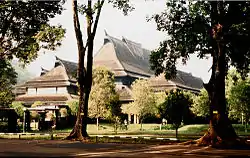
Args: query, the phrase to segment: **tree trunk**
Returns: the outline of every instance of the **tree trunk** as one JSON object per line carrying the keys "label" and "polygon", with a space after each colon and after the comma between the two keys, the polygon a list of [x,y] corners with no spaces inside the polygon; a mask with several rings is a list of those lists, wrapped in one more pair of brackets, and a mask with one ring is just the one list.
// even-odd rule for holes
{"label": "tree trunk", "polygon": [[97,124],[96,122],[97,130],[98,132],[99,128],[99,118],[98,117],[96,118]]}
{"label": "tree trunk", "polygon": [[212,45],[214,50],[211,54],[213,60],[212,63],[212,72],[211,77],[208,84],[204,84],[204,87],[207,91],[209,96],[210,104],[210,119],[209,128],[205,135],[198,140],[198,143],[204,145],[210,145],[215,146],[215,145],[231,147],[234,145],[239,145],[240,141],[228,117],[226,108],[225,89],[225,77],[227,73],[227,68],[225,48],[223,33],[224,29],[227,27],[226,23],[223,19],[225,11],[224,12],[223,0],[218,2],[211,2],[211,16],[213,29],[211,31],[211,40],[213,41]]}
{"label": "tree trunk", "polygon": [[78,16],[77,7],[77,0],[72,0],[73,14],[74,26],[77,43],[78,51],[78,69],[77,73],[79,88],[80,97],[79,98],[79,105],[77,115],[77,119],[75,123],[75,125],[70,134],[66,139],[82,140],[84,139],[82,133],[82,115],[84,103],[84,80],[85,74],[84,70],[85,70],[84,66],[84,62],[85,50],[86,50],[83,45],[82,34],[80,29],[80,25]]}
{"label": "tree trunk", "polygon": [[178,128],[176,128],[175,131],[176,139],[178,139]]}
{"label": "tree trunk", "polygon": [[140,122],[141,126],[141,129],[139,130],[143,130],[142,126],[143,120],[143,119],[142,117]]}
{"label": "tree trunk", "polygon": [[85,99],[83,111],[84,115],[83,114],[82,131],[84,133],[82,133],[84,137],[89,137],[87,133],[88,113],[88,103],[91,89],[92,85],[92,73],[93,57],[94,35],[93,37],[92,31],[92,23],[93,19],[92,6],[92,1],[90,0],[88,0],[88,6],[86,14],[87,20],[87,34],[88,38],[87,47],[88,47],[87,54],[87,69],[86,73],[84,89],[85,95]]}

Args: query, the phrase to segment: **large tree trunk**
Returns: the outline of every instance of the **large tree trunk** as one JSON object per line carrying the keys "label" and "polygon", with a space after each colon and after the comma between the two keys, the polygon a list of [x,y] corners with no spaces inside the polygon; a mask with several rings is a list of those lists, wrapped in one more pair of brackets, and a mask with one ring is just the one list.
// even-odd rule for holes
{"label": "large tree trunk", "polygon": [[93,19],[92,10],[92,1],[90,0],[88,0],[88,10],[86,14],[87,20],[87,31],[88,41],[87,48],[88,46],[87,55],[87,70],[85,80],[84,93],[85,91],[85,99],[83,111],[84,115],[83,114],[82,131],[84,133],[82,133],[84,137],[89,137],[87,133],[88,113],[88,105],[90,93],[92,85],[92,73],[93,59],[93,55],[94,37],[92,33],[92,23]]}
{"label": "large tree trunk", "polygon": [[213,45],[214,51],[211,55],[213,60],[212,67],[212,72],[211,77],[208,84],[204,84],[204,87],[207,91],[209,96],[210,102],[210,119],[209,128],[206,134],[198,140],[199,144],[207,145],[211,145],[228,146],[236,145],[240,142],[238,137],[228,117],[226,105],[225,90],[225,77],[227,73],[227,67],[224,40],[224,34],[223,30],[227,27],[226,23],[223,19],[224,15],[224,10],[223,1],[218,2],[211,2],[211,16],[213,28],[211,32],[211,39],[214,41],[212,45]]}
{"label": "large tree trunk", "polygon": [[78,69],[77,73],[79,88],[80,97],[79,100],[79,105],[77,115],[77,119],[75,123],[75,125],[69,136],[65,139],[83,140],[84,139],[82,133],[82,115],[84,103],[85,103],[84,98],[84,85],[85,71],[84,64],[85,48],[83,45],[82,34],[80,29],[80,25],[78,16],[77,7],[77,2],[76,0],[72,0],[73,14],[74,26],[76,37],[78,49]]}

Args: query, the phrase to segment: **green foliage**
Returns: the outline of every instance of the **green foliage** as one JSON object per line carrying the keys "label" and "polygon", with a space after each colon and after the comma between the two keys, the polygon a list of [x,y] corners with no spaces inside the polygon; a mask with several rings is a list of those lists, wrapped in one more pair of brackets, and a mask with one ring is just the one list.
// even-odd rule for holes
{"label": "green foliage", "polygon": [[7,60],[0,59],[0,106],[3,107],[8,107],[14,99],[14,96],[12,92],[13,85],[17,83],[16,82],[17,75],[15,71],[11,65],[10,62],[6,61]]}
{"label": "green foliage", "polygon": [[134,101],[128,105],[127,106],[127,112],[139,115],[139,116],[142,120],[144,116],[148,114],[156,114],[157,112],[156,106],[155,95],[149,81],[147,80],[142,79],[138,79],[134,81],[132,85],[132,97]]}
{"label": "green foliage", "polygon": [[10,108],[14,108],[14,109],[17,114],[19,118],[23,118],[24,114],[24,110],[23,109],[24,107],[22,102],[12,102],[12,105],[11,103]]}
{"label": "green foliage", "polygon": [[168,94],[166,98],[164,103],[161,104],[158,109],[161,116],[161,118],[165,118],[169,121],[172,122],[173,126],[177,129],[179,128],[182,122],[189,112],[189,108],[192,103],[187,95],[185,95],[183,91],[177,89],[176,91],[171,90]]}
{"label": "green foliage", "polygon": [[79,101],[77,100],[71,100],[73,101],[68,101],[67,104],[68,105],[70,110],[69,111],[70,114],[74,116],[76,116],[78,109],[79,105]]}
{"label": "green foliage", "polygon": [[228,99],[228,95],[230,92],[232,87],[236,85],[236,84],[244,79],[240,74],[240,72],[239,74],[235,68],[233,68],[229,70],[227,75],[226,82],[226,96]]}
{"label": "green foliage", "polygon": [[89,106],[89,115],[90,117],[99,118],[112,118],[113,115],[117,116],[119,115],[121,110],[120,111],[119,97],[115,90],[114,75],[112,72],[107,69],[103,67],[98,67],[93,70],[93,83],[90,95]]}
{"label": "green foliage", "polygon": [[59,111],[61,117],[67,117],[68,116],[68,112],[66,108],[61,108]]}
{"label": "green foliage", "polygon": [[158,92],[160,93],[155,93],[156,104],[156,108],[157,107],[162,104],[165,100],[166,96],[166,93],[164,92]]}
{"label": "green foliage", "polygon": [[108,2],[113,4],[113,7],[117,8],[123,11],[124,15],[127,15],[129,11],[130,12],[134,10],[134,8],[131,4],[130,2],[129,4],[129,0],[108,0]]}
{"label": "green foliage", "polygon": [[166,2],[166,10],[160,14],[155,14],[152,18],[157,24],[157,29],[166,32],[168,39],[162,42],[157,50],[153,51],[150,57],[151,67],[157,75],[163,72],[168,79],[175,76],[176,72],[176,65],[177,59],[181,59],[183,63],[186,63],[190,55],[196,53],[199,58],[205,58],[209,56],[216,57],[218,54],[218,46],[214,39],[216,39],[214,31],[216,30],[215,26],[219,23],[222,27],[222,31],[219,36],[223,36],[223,50],[225,51],[227,64],[226,67],[230,64],[236,67],[237,71],[244,75],[249,72],[249,66],[250,62],[249,53],[250,45],[246,42],[250,40],[249,31],[250,33],[250,4],[248,1],[233,3],[229,1],[189,1],[183,0],[177,1],[171,0]]}
{"label": "green foliage", "polygon": [[248,121],[248,120],[250,116],[250,97],[249,99],[250,93],[250,83],[249,81],[245,81],[243,80],[244,81],[239,81],[237,84],[232,87],[228,95],[229,111],[229,117],[241,120],[243,116],[243,121]]}
{"label": "green foliage", "polygon": [[62,9],[63,2],[59,0],[57,1],[4,1],[0,3],[0,58],[10,60],[16,57],[22,62],[27,63],[31,61],[37,57],[37,54],[40,49],[43,48],[54,50],[56,46],[60,45],[61,40],[64,35],[65,31],[61,26],[49,26],[49,20],[57,15],[62,13],[63,7]]}
{"label": "green foliage", "polygon": [[43,105],[43,102],[39,101],[35,101],[31,106],[32,107],[37,107],[39,105]]}
{"label": "green foliage", "polygon": [[194,96],[193,99],[193,103],[191,109],[192,112],[198,116],[206,117],[209,116],[210,112],[209,114],[209,103],[210,103],[208,94],[206,90],[204,89],[203,88],[198,96]]}
{"label": "green foliage", "polygon": [[[37,111],[31,111],[31,117],[34,119],[38,119],[39,115]],[[31,106],[33,108],[37,107],[39,105],[43,105],[43,102],[39,101],[35,101]]]}

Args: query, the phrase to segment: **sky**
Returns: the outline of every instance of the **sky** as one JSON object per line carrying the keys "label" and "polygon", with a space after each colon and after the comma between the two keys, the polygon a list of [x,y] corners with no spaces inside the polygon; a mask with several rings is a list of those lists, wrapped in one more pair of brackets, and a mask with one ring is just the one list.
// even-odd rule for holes
{"label": "sky", "polygon": [[[142,47],[151,50],[157,49],[160,42],[164,40],[167,36],[166,32],[161,32],[156,30],[156,25],[153,21],[147,22],[146,17],[163,11],[165,6],[165,0],[149,1],[145,2],[145,0],[133,0],[132,2],[135,8],[136,9],[127,16],[123,15],[122,11],[112,7],[112,5],[108,3],[104,4],[100,18],[94,44],[94,55],[102,47],[105,34],[104,33],[105,29],[109,35],[120,39],[123,37],[142,44]],[[39,53],[39,57],[27,67],[29,71],[37,76],[40,74],[41,67],[48,69],[53,68],[55,60],[55,55],[63,59],[71,61],[76,62],[78,61],[77,48],[73,24],[71,1],[67,1],[64,5],[65,9],[62,14],[58,16],[51,20],[51,24],[61,24],[66,30],[65,37],[62,42],[62,45],[53,52],[47,51],[43,51]],[[210,74],[208,71],[211,66],[211,60],[202,60],[198,59],[194,54],[187,63],[187,65],[183,65],[178,62],[177,69],[192,73],[194,76],[201,77],[205,83],[210,79]],[[86,32],[84,28],[87,25],[84,21],[84,17],[80,15],[81,27],[84,34]]]}

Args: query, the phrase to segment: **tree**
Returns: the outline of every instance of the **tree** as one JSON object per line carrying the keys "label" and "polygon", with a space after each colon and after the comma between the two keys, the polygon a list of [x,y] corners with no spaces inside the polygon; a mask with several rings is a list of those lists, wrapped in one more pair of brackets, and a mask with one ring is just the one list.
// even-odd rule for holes
{"label": "tree", "polygon": [[[39,115],[37,111],[31,111],[31,117],[36,120],[38,119]],[[31,106],[31,108],[34,108],[40,105],[40,106],[43,105],[43,102],[39,101],[35,101]]]}
{"label": "tree", "polygon": [[[114,75],[112,72],[107,69],[103,67],[98,67],[93,70],[93,80],[92,87],[89,100],[89,116],[97,119],[97,129],[98,131],[99,123],[99,118],[108,118],[112,116],[112,109],[114,109],[114,113],[116,108],[111,104],[116,102],[120,98],[115,96],[119,96],[118,95],[115,90]],[[119,106],[119,104],[117,105],[115,106]]]}
{"label": "tree", "polygon": [[68,101],[67,104],[69,107],[69,113],[74,116],[76,116],[78,111],[79,105],[79,101],[77,100],[70,100],[72,101]]}
{"label": "tree", "polygon": [[53,50],[58,46],[59,46],[61,41],[64,36],[65,30],[60,26],[49,26],[49,20],[57,15],[62,13],[63,7],[62,8],[63,2],[59,0],[57,1],[0,1],[0,6],[0,59],[12,60],[15,57],[24,63],[28,63],[37,57],[39,50],[43,48]]}
{"label": "tree", "polygon": [[53,50],[59,45],[61,41],[64,36],[65,30],[60,26],[49,26],[49,19],[54,17],[62,12],[62,2],[58,0],[53,2],[47,1],[7,1],[5,0],[0,2],[0,57],[1,69],[0,76],[1,82],[0,80],[1,91],[0,95],[1,99],[3,105],[9,104],[13,99],[13,95],[11,91],[12,87],[16,82],[16,74],[11,66],[9,62],[14,58],[18,59],[24,63],[28,63],[37,57],[39,50],[44,48],[46,49]]}
{"label": "tree", "polygon": [[178,135],[178,129],[183,121],[186,115],[188,115],[189,111],[189,107],[192,103],[189,97],[183,93],[183,91],[177,89],[176,91],[172,90],[169,92],[164,102],[160,105],[158,109],[160,114],[162,118],[165,118],[172,123],[176,131],[176,139]]}
{"label": "tree", "polygon": [[232,87],[234,87],[237,83],[242,81],[246,79],[244,78],[242,78],[241,74],[238,72],[237,71],[235,68],[232,68],[228,70],[228,73],[226,79],[226,97],[228,100],[228,95],[230,92]]}
{"label": "tree", "polygon": [[194,100],[192,105],[191,107],[191,111],[198,116],[207,117],[209,116],[209,97],[207,91],[204,89],[203,88],[198,96],[194,96],[193,100]]}
{"label": "tree", "polygon": [[[88,104],[92,83],[92,74],[93,56],[93,52],[94,40],[101,12],[105,0],[98,0],[94,5],[91,0],[86,1],[87,4],[81,5],[78,9],[77,0],[72,0],[73,18],[74,28],[77,42],[78,52],[78,69],[77,73],[79,89],[79,106],[77,114],[77,119],[75,125],[70,134],[66,139],[72,139],[83,140],[84,138],[88,138],[87,129],[88,108]],[[116,7],[126,12],[133,8],[129,5],[129,0],[120,1],[118,0],[108,0],[108,2],[113,3],[115,8]],[[78,11],[86,17],[86,30],[87,34],[86,43],[83,42],[83,37],[79,20]],[[86,70],[84,66],[85,60],[85,56],[87,50],[87,64]]]}
{"label": "tree", "polygon": [[12,67],[10,63],[6,60],[2,59],[0,59],[0,106],[3,107],[8,107],[14,99],[14,94],[12,92],[13,85],[17,83],[16,82],[17,75],[15,71]]}
{"label": "tree", "polygon": [[236,85],[232,87],[228,95],[229,111],[229,117],[231,117],[235,119],[238,119],[242,121],[242,125],[244,121],[246,125],[249,120],[250,116],[250,97],[249,99],[250,93],[250,82],[248,81],[241,81],[236,84]]}
{"label": "tree", "polygon": [[132,88],[131,86],[132,92],[132,97],[134,101],[128,105],[130,111],[135,114],[139,115],[141,126],[141,130],[142,128],[142,123],[145,116],[145,115],[150,114],[156,114],[157,108],[156,110],[156,105],[155,96],[152,87],[151,88],[150,83],[148,80],[140,79],[136,79],[132,84]]}
{"label": "tree", "polygon": [[158,30],[165,31],[168,35],[168,39],[161,43],[159,48],[155,51],[152,52],[150,59],[152,68],[157,75],[164,72],[167,79],[174,77],[176,73],[176,63],[177,59],[182,59],[183,64],[188,60],[190,55],[195,53],[200,58],[205,58],[210,55],[212,59],[211,77],[208,83],[203,86],[208,92],[210,103],[209,109],[210,117],[210,125],[207,133],[200,139],[197,142],[201,144],[210,144],[215,145],[223,144],[227,145],[240,143],[239,138],[236,133],[231,124],[226,111],[225,86],[225,78],[230,63],[233,66],[244,76],[249,72],[249,62],[250,64],[249,51],[250,46],[248,43],[250,37],[249,34],[250,30],[249,27],[250,23],[249,19],[250,15],[250,3],[247,1],[234,3],[227,1],[188,1],[183,0],[179,1],[166,1],[166,10],[161,14],[155,14],[152,18],[156,21]]}
{"label": "tree", "polygon": [[19,118],[23,118],[24,116],[24,109],[23,111],[24,107],[22,102],[12,102],[12,104],[10,104],[10,108],[14,108],[14,109],[17,114]]}

